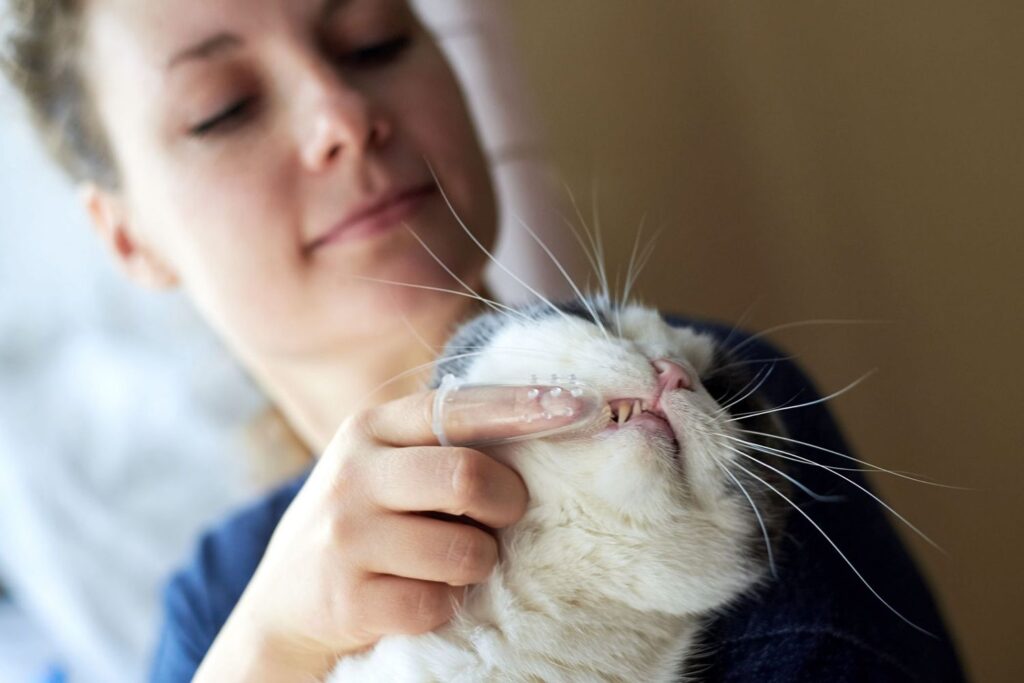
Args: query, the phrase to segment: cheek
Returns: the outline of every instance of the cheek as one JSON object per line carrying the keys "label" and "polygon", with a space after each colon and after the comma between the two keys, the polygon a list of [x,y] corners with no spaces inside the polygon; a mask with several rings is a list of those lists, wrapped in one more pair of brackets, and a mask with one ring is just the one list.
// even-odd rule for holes
{"label": "cheek", "polygon": [[430,53],[408,77],[409,81],[394,109],[403,117],[403,128],[417,150],[432,166],[446,194],[465,223],[484,244],[491,245],[496,221],[496,206],[488,165],[460,89],[440,52],[434,46],[424,46]]}
{"label": "cheek", "polygon": [[213,165],[193,165],[186,169],[172,169],[149,182],[159,185],[152,204],[159,208],[169,251],[186,279],[192,277],[254,287],[296,267],[299,259],[298,223],[288,204],[293,193],[286,177],[276,177],[270,164],[233,163],[224,159],[225,154]]}
{"label": "cheek", "polygon": [[165,156],[167,163],[149,163],[145,172],[127,175],[138,180],[132,190],[133,212],[166,261],[174,268],[196,305],[216,328],[231,336],[261,338],[268,321],[289,319],[298,297],[296,291],[302,282],[297,220],[290,203],[294,194],[288,179],[275,172],[274,164],[238,162],[226,151],[200,163],[174,164],[174,157]]}
{"label": "cheek", "polygon": [[237,140],[177,141],[151,145],[151,149],[137,149],[130,153],[127,177],[132,183],[130,193],[144,222],[161,225],[163,229],[157,237],[180,269],[262,270],[271,262],[295,262],[299,254],[299,217],[294,206],[296,174],[282,162],[281,145],[271,133],[240,145]]}

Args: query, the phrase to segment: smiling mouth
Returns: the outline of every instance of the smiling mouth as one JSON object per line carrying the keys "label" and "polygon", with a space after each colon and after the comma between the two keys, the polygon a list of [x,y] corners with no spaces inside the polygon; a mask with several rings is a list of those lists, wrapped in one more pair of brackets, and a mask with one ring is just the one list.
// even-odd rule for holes
{"label": "smiling mouth", "polygon": [[667,416],[660,406],[644,399],[636,398],[620,398],[609,401],[610,421],[603,432],[615,432],[628,427],[642,429],[650,433],[655,434],[671,442],[676,453],[679,453],[679,441],[674,429],[668,420]]}
{"label": "smiling mouth", "polygon": [[357,209],[331,228],[326,233],[306,244],[303,248],[304,253],[308,254],[328,244],[364,239],[385,232],[411,218],[423,201],[435,192],[437,186],[433,183],[428,183],[386,195],[376,201]]}

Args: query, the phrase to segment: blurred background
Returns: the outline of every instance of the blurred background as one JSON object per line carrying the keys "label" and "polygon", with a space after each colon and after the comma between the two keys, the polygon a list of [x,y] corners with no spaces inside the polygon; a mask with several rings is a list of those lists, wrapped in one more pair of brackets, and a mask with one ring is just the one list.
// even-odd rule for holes
{"label": "blurred background", "polygon": [[[769,335],[800,361],[828,394],[876,367],[880,372],[831,404],[857,454],[883,467],[912,471],[967,490],[952,490],[876,476],[873,481],[893,506],[943,546],[946,556],[904,533],[938,595],[975,681],[1017,681],[1024,675],[1024,654],[1017,645],[1024,607],[1017,489],[1024,477],[1016,413],[1024,404],[1024,363],[1017,352],[1024,326],[1020,261],[1024,253],[1023,4],[985,0],[787,2],[648,0],[419,0],[462,77],[494,165],[506,226],[517,216],[541,232],[569,262],[583,262],[559,219],[571,187],[589,217],[592,198],[599,210],[609,269],[624,271],[641,221],[662,232],[637,293],[666,311],[716,318],[754,331],[807,322]],[[260,396],[180,298],[133,291],[116,276],[81,217],[73,192],[42,159],[10,93],[0,90],[0,585],[0,681],[36,681],[57,662],[77,681],[131,680],[140,674],[156,626],[157,588],[202,527],[295,467],[286,462],[254,472],[241,432],[265,407]],[[499,253],[512,269],[549,292],[563,291],[551,266],[507,226]],[[497,280],[495,289],[508,299],[523,296],[510,282]]]}

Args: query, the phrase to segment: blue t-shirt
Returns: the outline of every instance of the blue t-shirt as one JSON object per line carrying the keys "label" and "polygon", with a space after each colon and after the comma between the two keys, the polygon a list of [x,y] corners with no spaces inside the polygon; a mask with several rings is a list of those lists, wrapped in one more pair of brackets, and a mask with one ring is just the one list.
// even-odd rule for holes
{"label": "blue t-shirt", "polygon": [[[964,680],[958,659],[929,590],[879,505],[863,492],[821,467],[798,466],[790,473],[811,490],[834,497],[825,503],[795,489],[789,497],[822,529],[816,529],[803,515],[791,510],[776,558],[776,576],[760,589],[727,608],[708,624],[704,638],[706,650],[691,673],[699,680],[710,682],[775,682],[884,683],[892,681],[953,682]],[[203,536],[194,559],[170,581],[165,594],[165,621],[151,673],[154,683],[183,683],[190,680],[253,575],[277,523],[303,484],[304,477],[281,488]],[[751,362],[755,373],[760,362],[776,366],[760,390],[773,405],[793,405],[815,401],[819,394],[797,367],[768,344],[719,326],[670,318],[672,324],[686,324],[711,333],[731,348],[743,343],[739,355]],[[840,453],[850,452],[823,403],[778,413],[792,438]],[[787,444],[795,454],[825,465],[848,468],[852,462],[824,451]],[[874,596],[823,536],[825,531],[876,592],[903,616],[932,635],[912,628]],[[843,474],[866,486],[859,474],[843,470]]]}

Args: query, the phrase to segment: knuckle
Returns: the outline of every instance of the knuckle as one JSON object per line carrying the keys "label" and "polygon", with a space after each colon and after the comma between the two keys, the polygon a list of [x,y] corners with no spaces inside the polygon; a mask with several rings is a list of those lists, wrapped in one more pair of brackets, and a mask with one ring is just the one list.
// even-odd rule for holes
{"label": "knuckle", "polygon": [[350,500],[326,510],[321,511],[321,518],[317,523],[325,527],[324,541],[328,546],[321,551],[329,554],[333,558],[341,557],[343,564],[354,566],[365,561],[365,555],[369,549],[377,547],[371,542],[379,532],[382,517],[371,508],[367,507],[357,500]]}
{"label": "knuckle", "polygon": [[354,540],[355,532],[354,526],[351,521],[349,515],[341,514],[333,514],[328,518],[326,525],[327,532],[325,541],[325,545],[329,548],[343,548],[351,546]]}
{"label": "knuckle", "polygon": [[416,414],[421,422],[420,428],[426,433],[432,433],[433,429],[433,419],[435,392],[431,391],[422,393],[419,397],[420,404]]}
{"label": "knuckle", "polygon": [[481,581],[487,577],[496,560],[496,552],[493,539],[483,532],[467,526],[465,530],[459,530],[451,539],[447,552],[447,560],[453,568],[453,575],[450,581],[453,585],[463,585]]}
{"label": "knuckle", "polygon": [[344,420],[342,430],[358,438],[376,439],[376,420],[372,409],[363,409],[352,414]]}
{"label": "knuckle", "polygon": [[346,574],[324,583],[319,594],[324,596],[321,607],[329,617],[328,623],[352,625],[356,625],[364,621],[363,614],[367,611],[361,585]]}
{"label": "knuckle", "polygon": [[422,585],[413,590],[409,591],[405,597],[406,626],[409,633],[420,633],[428,631],[445,622],[450,613],[450,609],[447,599],[447,592],[442,586]]}
{"label": "knuckle", "polygon": [[[399,450],[392,448],[383,448],[373,452],[373,456],[369,458],[367,463],[368,473],[363,482],[363,486],[367,488],[371,498],[378,499],[379,493],[401,488],[411,475],[406,461],[402,458]],[[410,451],[413,449],[404,449]]]}
{"label": "knuckle", "polygon": [[475,503],[485,497],[487,482],[485,463],[482,456],[474,451],[467,449],[459,449],[451,459],[449,465],[449,471],[452,500],[456,514],[463,514],[473,507]]}
{"label": "knuckle", "polygon": [[514,497],[513,507],[510,514],[510,517],[507,523],[510,525],[516,523],[525,515],[529,505],[529,495],[525,486],[521,484],[519,494]]}

